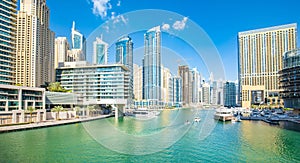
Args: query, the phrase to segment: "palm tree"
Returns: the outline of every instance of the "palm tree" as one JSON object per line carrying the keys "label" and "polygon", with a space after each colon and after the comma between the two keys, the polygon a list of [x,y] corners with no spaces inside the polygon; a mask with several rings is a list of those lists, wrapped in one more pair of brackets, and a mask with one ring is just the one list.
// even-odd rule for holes
{"label": "palm tree", "polygon": [[57,120],[61,119],[59,118],[59,114],[61,111],[65,111],[64,110],[62,106],[56,106],[50,111],[55,112],[56,112],[56,120]]}
{"label": "palm tree", "polygon": [[27,108],[27,112],[31,113],[30,114],[30,123],[32,123],[32,114],[36,109],[33,107],[31,106]]}

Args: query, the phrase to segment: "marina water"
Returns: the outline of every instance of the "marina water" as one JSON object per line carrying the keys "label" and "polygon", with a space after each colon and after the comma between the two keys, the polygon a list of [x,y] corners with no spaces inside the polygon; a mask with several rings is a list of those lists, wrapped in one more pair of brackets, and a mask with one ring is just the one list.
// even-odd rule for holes
{"label": "marina water", "polygon": [[[243,121],[239,123],[226,122],[226,123],[213,120],[213,116],[214,110],[184,109],[178,110],[165,110],[159,116],[149,120],[138,120],[131,117],[127,117],[117,120],[113,118],[104,119],[83,123],[31,130],[0,134],[0,162],[300,162],[300,132],[283,129],[260,121]],[[195,116],[201,117],[201,122],[197,123],[192,122]]]}

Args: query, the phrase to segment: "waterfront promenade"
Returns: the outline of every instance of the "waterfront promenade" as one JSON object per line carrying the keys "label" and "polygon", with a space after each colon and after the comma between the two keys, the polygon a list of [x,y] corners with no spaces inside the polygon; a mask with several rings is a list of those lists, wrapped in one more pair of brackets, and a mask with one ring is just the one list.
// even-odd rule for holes
{"label": "waterfront promenade", "polygon": [[78,123],[83,122],[89,121],[106,118],[113,116],[111,115],[99,115],[101,116],[91,117],[87,117],[76,119],[62,120],[56,121],[58,120],[51,120],[42,122],[27,124],[22,125],[6,126],[0,127],[0,133],[10,132],[15,131],[25,130],[32,129],[48,127],[55,126],[70,124]]}

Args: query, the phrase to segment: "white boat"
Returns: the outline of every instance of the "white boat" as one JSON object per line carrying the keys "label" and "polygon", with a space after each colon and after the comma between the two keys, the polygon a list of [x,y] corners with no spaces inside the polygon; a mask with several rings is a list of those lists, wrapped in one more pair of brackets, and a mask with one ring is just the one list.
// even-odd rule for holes
{"label": "white boat", "polygon": [[194,122],[200,122],[201,120],[199,117],[195,117],[194,120]]}
{"label": "white boat", "polygon": [[150,111],[146,108],[140,108],[135,110],[132,112],[132,115],[137,118],[145,118],[147,119],[155,117],[159,115],[161,113],[158,111]]}
{"label": "white boat", "polygon": [[217,109],[215,114],[214,117],[216,120],[225,121],[229,121],[233,119],[234,118],[232,112],[232,110],[230,109],[224,108],[220,108],[218,109]]}

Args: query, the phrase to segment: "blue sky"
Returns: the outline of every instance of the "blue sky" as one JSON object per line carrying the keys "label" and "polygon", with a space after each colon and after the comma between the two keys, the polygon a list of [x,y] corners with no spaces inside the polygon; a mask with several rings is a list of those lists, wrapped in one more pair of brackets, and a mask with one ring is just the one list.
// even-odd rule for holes
{"label": "blue sky", "polygon": [[[56,36],[63,36],[70,37],[70,33],[72,21],[76,21],[76,28],[82,33],[87,36],[97,28],[101,24],[112,17],[112,12],[115,17],[121,14],[132,11],[144,9],[160,9],[175,12],[188,18],[196,23],[204,29],[214,43],[220,54],[226,71],[226,80],[237,80],[237,33],[242,31],[290,23],[296,23],[300,24],[300,13],[299,11],[300,1],[296,0],[289,0],[285,1],[281,0],[253,0],[249,1],[231,0],[142,0],[58,0],[46,0],[50,10],[50,27],[56,34]],[[184,57],[188,58],[188,53],[194,53],[192,49],[185,45],[188,48],[177,48],[182,42],[177,40],[172,43],[172,39],[163,39],[171,42],[163,42],[163,45],[178,52]],[[206,78],[208,73],[201,71],[206,71],[201,62],[196,61],[190,65],[199,67],[200,71]],[[135,45],[143,45],[143,36],[142,34],[133,38]],[[102,3],[106,4],[104,8],[99,5],[98,10],[93,10],[94,4],[101,4]]]}

